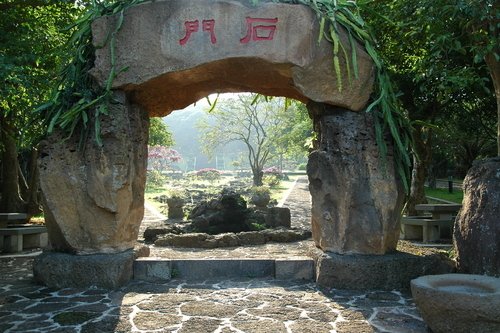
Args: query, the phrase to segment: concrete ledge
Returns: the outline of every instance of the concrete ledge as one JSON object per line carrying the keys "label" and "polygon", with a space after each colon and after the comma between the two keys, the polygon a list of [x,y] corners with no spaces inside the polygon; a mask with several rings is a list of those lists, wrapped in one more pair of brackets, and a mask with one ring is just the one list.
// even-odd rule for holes
{"label": "concrete ledge", "polygon": [[203,280],[211,278],[255,278],[274,277],[274,260],[270,259],[183,259],[172,260],[172,277],[191,280]]}
{"label": "concrete ledge", "polygon": [[166,260],[161,258],[150,257],[146,258],[139,258],[134,261],[133,274],[133,278],[136,280],[141,280],[154,282],[157,281],[165,281],[171,279],[171,260]]}
{"label": "concrete ledge", "polygon": [[160,258],[140,258],[135,260],[134,265],[134,279],[138,280],[153,281],[163,281],[175,278],[190,280],[197,280],[233,278],[272,278],[290,280],[314,280],[314,262],[311,258],[306,257],[302,258],[280,259],[208,259],[174,259],[172,260]]}
{"label": "concrete ledge", "polygon": [[442,256],[438,255],[418,256],[407,253],[399,252],[383,255],[342,255],[331,253],[324,253],[320,251],[314,251],[316,266],[316,279],[319,286],[341,289],[362,290],[408,290],[410,287],[410,281],[415,278],[424,275],[429,275],[449,273],[453,272],[455,268],[453,261]]}
{"label": "concrete ledge", "polygon": [[35,258],[33,266],[34,278],[36,282],[40,283],[52,288],[81,287],[87,287],[94,286],[111,289],[115,289],[129,282],[133,274],[133,269],[134,253],[132,249],[121,253],[111,254],[75,255],[56,252],[45,252]]}
{"label": "concrete ledge", "polygon": [[275,259],[275,278],[283,280],[303,280],[314,281],[314,261],[310,258],[294,258],[290,259]]}

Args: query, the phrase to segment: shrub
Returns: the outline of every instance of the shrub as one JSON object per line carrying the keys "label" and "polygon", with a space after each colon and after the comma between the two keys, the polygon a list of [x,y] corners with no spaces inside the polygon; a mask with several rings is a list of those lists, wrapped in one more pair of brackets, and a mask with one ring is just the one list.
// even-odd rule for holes
{"label": "shrub", "polygon": [[146,186],[150,188],[153,187],[160,187],[164,185],[168,178],[169,177],[164,176],[159,170],[151,170],[147,172],[146,185]]}
{"label": "shrub", "polygon": [[197,171],[196,172],[196,176],[197,178],[202,180],[206,180],[210,182],[214,182],[220,179],[221,178],[221,174],[218,170],[211,168],[204,168],[206,169],[201,169]]}
{"label": "shrub", "polygon": [[274,166],[263,170],[263,183],[271,187],[273,187],[278,186],[283,178],[283,173],[276,167]]}

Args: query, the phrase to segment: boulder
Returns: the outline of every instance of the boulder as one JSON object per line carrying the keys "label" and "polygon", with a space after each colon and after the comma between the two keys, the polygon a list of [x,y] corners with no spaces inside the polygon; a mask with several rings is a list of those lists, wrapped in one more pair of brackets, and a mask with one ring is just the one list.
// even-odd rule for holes
{"label": "boulder", "polygon": [[376,142],[372,114],[354,112],[331,107],[321,103],[309,103],[307,107],[313,119],[315,129],[318,133],[318,141],[316,149],[310,154],[307,169],[312,199],[312,231],[315,244],[324,251],[329,251],[341,254],[384,254],[395,250],[400,232],[400,215],[404,198],[403,186],[396,175],[392,155],[392,145],[388,145],[388,159],[382,159]]}
{"label": "boulder", "polygon": [[[181,109],[214,92],[232,92],[253,91],[266,95],[285,96],[305,102],[312,100],[360,111],[368,101],[372,90],[374,69],[371,59],[361,45],[355,42],[359,77],[349,80],[343,52],[338,52],[341,66],[339,75],[334,71],[332,63],[332,45],[324,39],[318,44],[319,26],[317,15],[308,6],[260,1],[256,7],[247,1],[213,0],[174,0],[148,2],[128,9],[125,13],[123,23],[117,33],[114,53],[117,69],[129,69],[119,73],[113,82],[113,88],[125,90],[134,96],[134,101],[144,107],[151,116],[164,116],[177,109]],[[103,17],[93,22],[92,29],[96,57],[92,73],[99,85],[105,86],[111,69],[111,60],[108,40],[111,32],[115,31],[119,15]],[[350,42],[340,27],[340,38],[349,56],[351,51]],[[336,80],[343,77],[342,83]]]}
{"label": "boulder", "polygon": [[194,208],[188,218],[192,219],[191,228],[197,232],[205,232],[211,234],[217,234],[229,232],[238,232],[251,230],[246,222],[248,211],[246,202],[239,194],[229,190],[223,190],[218,197],[207,202],[203,202]]}
{"label": "boulder", "polygon": [[468,172],[464,182],[464,196],[462,207],[457,216],[454,227],[454,244],[457,254],[457,263],[459,271],[465,273],[490,275],[500,277],[500,219],[499,215],[500,209],[500,157],[481,161],[477,161]]}
{"label": "boulder", "polygon": [[184,204],[184,199],[179,197],[171,197],[166,200],[168,207],[168,218],[171,219],[182,219],[184,216],[184,212],[183,208]]}
{"label": "boulder", "polygon": [[108,105],[109,114],[100,116],[100,133],[102,145],[96,144],[94,126],[90,126],[89,132],[80,147],[80,134],[67,139],[68,133],[55,132],[41,143],[39,160],[40,184],[44,197],[43,203],[46,224],[51,245],[55,251],[78,253],[88,253],[119,252],[133,248],[137,238],[144,211],[144,192],[146,173],[148,129],[149,124],[147,114],[137,106],[129,104],[124,93],[115,93],[113,103]]}
{"label": "boulder", "polygon": [[276,227],[280,227],[291,228],[291,216],[290,209],[285,207],[271,207],[266,210],[265,219],[265,224],[272,228]]}
{"label": "boulder", "polygon": [[145,231],[144,232],[144,239],[146,243],[154,243],[157,239],[159,236],[169,234],[180,234],[184,231],[178,227],[174,225],[162,225],[160,226],[153,226],[147,227]]}

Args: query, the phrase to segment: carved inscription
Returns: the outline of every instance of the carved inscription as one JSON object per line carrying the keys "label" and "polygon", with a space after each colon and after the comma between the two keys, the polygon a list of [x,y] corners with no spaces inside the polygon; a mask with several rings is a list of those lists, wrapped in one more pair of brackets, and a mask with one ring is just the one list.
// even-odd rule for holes
{"label": "carved inscription", "polygon": [[[246,24],[247,32],[245,36],[239,40],[241,44],[246,44],[252,41],[256,42],[261,41],[269,41],[273,40],[275,32],[277,28],[278,18],[262,18],[246,17]],[[182,46],[186,45],[193,33],[198,33],[200,28],[200,19],[184,22],[185,34],[183,38],[179,40],[179,44]],[[202,32],[206,32],[209,33],[210,41],[213,45],[217,43],[215,28],[216,23],[215,19],[203,19],[201,22],[201,26]]]}

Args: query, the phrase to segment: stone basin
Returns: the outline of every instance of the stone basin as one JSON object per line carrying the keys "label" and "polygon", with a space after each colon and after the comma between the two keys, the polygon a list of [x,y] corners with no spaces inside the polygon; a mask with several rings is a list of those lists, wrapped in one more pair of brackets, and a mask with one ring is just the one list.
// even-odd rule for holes
{"label": "stone basin", "polygon": [[444,274],[423,276],[411,281],[411,291],[416,304],[424,320],[434,333],[448,332],[461,333],[469,332],[496,333],[500,332],[500,279],[488,276],[463,274]]}

